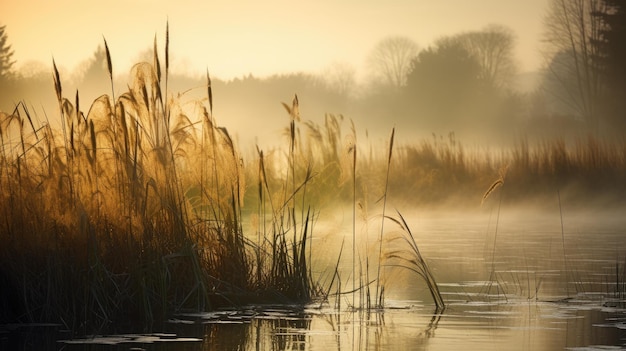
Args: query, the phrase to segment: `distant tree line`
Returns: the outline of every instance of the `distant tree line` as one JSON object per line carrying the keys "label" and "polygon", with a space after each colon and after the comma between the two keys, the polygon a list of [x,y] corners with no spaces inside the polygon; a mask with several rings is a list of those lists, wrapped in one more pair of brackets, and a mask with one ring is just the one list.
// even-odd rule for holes
{"label": "distant tree line", "polygon": [[[239,133],[244,137],[260,136],[269,128],[281,130],[285,117],[280,102],[290,100],[294,93],[299,94],[302,114],[306,118],[322,120],[325,113],[342,114],[354,120],[357,126],[374,131],[386,131],[394,125],[412,131],[444,133],[463,130],[478,131],[498,135],[503,131],[527,132],[553,130],[562,133],[568,130],[597,133],[620,132],[626,127],[626,0],[550,0],[543,37],[546,64],[543,72],[538,73],[538,88],[533,91],[521,91],[518,87],[519,72],[515,55],[515,34],[505,26],[495,25],[440,38],[427,47],[421,48],[408,37],[392,36],[383,39],[375,45],[366,60],[368,69],[367,80],[358,85],[354,66],[336,61],[319,73],[301,73],[283,74],[260,78],[250,75],[226,81],[213,78],[216,116],[224,118],[223,123],[247,127]],[[14,70],[13,54],[4,25],[0,29],[0,110],[7,111],[19,100],[37,98],[36,106],[55,106],[50,71],[35,64],[23,64],[18,72]],[[110,92],[104,50],[100,46],[74,75],[63,75],[68,81],[65,86],[78,90],[85,102]],[[202,96],[205,78],[171,75],[171,92],[195,90]],[[119,88],[127,85],[122,78],[116,78]]]}

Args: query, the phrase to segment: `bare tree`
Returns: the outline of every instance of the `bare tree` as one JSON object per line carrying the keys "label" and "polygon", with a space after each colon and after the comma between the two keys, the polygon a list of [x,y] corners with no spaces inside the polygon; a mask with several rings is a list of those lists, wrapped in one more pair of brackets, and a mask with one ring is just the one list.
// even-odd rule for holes
{"label": "bare tree", "polygon": [[333,62],[325,68],[322,74],[322,78],[327,87],[341,96],[346,96],[353,92],[356,85],[356,69],[351,65],[344,62]]}
{"label": "bare tree", "polygon": [[412,39],[402,36],[391,36],[382,40],[375,45],[368,58],[368,65],[373,74],[385,84],[392,87],[397,88],[401,87],[405,85],[407,76],[411,69],[411,62],[417,56],[418,50],[418,46]]}
{"label": "bare tree", "polygon": [[512,30],[507,27],[500,25],[492,24],[479,31],[474,31],[458,34],[455,38],[477,62],[480,66],[479,80],[483,82],[486,87],[497,89],[505,88],[509,87],[517,71],[514,56],[515,40],[515,36]]}
{"label": "bare tree", "polygon": [[599,54],[597,46],[592,43],[600,39],[602,24],[601,20],[593,14],[600,12],[603,5],[600,0],[551,0],[545,21],[544,52],[548,59],[548,79],[552,81],[551,85],[560,87],[551,91],[555,97],[575,110],[585,121],[590,129],[598,130],[598,122],[597,111],[601,93],[601,82],[600,71],[594,60]]}

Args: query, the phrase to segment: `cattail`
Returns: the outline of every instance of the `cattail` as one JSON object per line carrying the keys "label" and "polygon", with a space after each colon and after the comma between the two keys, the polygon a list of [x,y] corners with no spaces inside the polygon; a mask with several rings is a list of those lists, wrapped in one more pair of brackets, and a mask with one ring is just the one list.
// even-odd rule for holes
{"label": "cattail", "polygon": [[166,24],[166,34],[165,53],[165,59],[166,75],[166,79],[169,67],[169,21],[167,21]]}
{"label": "cattail", "polygon": [[160,64],[158,56],[157,45],[157,39],[155,34],[154,41],[153,49],[154,61],[154,68],[155,68],[157,75],[157,79],[159,83],[161,80],[161,71]]}
{"label": "cattail", "polygon": [[504,182],[502,178],[499,178],[493,183],[491,185],[484,194],[481,201],[481,206],[488,197],[489,197],[491,193],[497,189],[498,187],[502,186]]}
{"label": "cattail", "polygon": [[55,63],[54,58],[53,60],[53,75],[55,87],[55,91],[57,96],[57,100],[61,103],[62,97],[62,89],[58,70]]}
{"label": "cattail", "polygon": [[96,161],[96,147],[97,149],[96,141],[96,137],[94,125],[93,120],[92,118],[89,122],[90,132],[91,141],[92,147],[92,158],[94,165]]}
{"label": "cattail", "polygon": [[213,105],[213,101],[212,90],[211,80],[208,69],[207,70],[206,76],[207,78],[207,85],[209,104],[209,111],[211,116],[213,116],[212,109]]}
{"label": "cattail", "polygon": [[481,205],[483,204],[485,200],[489,197],[491,193],[504,184],[504,183],[508,169],[508,165],[505,166],[499,169],[499,178],[490,185],[490,186],[484,194],[481,201]]}
{"label": "cattail", "polygon": [[298,121],[300,121],[299,104],[298,98],[296,93],[292,102],[292,116],[293,120]]}
{"label": "cattail", "polygon": [[79,105],[80,107],[79,100],[79,94],[78,90],[76,90],[75,101],[75,108],[76,118],[78,125],[79,127],[80,125],[80,110]]}
{"label": "cattail", "polygon": [[[167,101],[168,91],[168,87],[169,65],[169,21],[166,22],[165,54],[165,97]],[[168,116],[168,120],[169,118],[169,111],[167,112]],[[167,107],[167,103],[165,106]]]}
{"label": "cattail", "polygon": [[107,44],[106,39],[103,38],[105,47],[105,50],[107,62],[107,67],[111,81],[113,79],[112,76],[112,64],[110,52]]}
{"label": "cattail", "polygon": [[395,126],[392,130],[390,140],[389,152],[388,157],[388,165],[390,164],[392,157],[392,153],[393,149],[395,130]]}

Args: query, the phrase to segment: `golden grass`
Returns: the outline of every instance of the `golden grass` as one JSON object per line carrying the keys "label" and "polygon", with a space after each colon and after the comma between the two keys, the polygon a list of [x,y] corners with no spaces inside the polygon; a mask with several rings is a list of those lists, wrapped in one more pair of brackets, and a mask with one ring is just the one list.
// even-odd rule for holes
{"label": "golden grass", "polygon": [[[4,283],[0,296],[19,295],[15,311],[0,314],[2,320],[36,321],[49,320],[61,321],[75,332],[92,332],[108,327],[132,327],[125,324],[138,322],[146,327],[165,320],[170,313],[183,309],[208,310],[224,305],[236,306],[254,301],[309,301],[315,288],[309,275],[307,249],[313,218],[310,209],[296,208],[295,199],[306,199],[305,189],[311,175],[295,175],[295,156],[291,154],[292,171],[282,190],[283,197],[264,221],[271,222],[271,233],[255,244],[243,235],[242,210],[246,186],[241,157],[228,129],[218,126],[212,113],[211,79],[207,76],[208,108],[197,100],[190,109],[183,100],[162,94],[162,75],[155,41],[153,63],[138,63],[132,68],[129,89],[118,97],[103,95],[94,101],[86,114],[81,110],[78,92],[73,103],[64,97],[58,71],[53,61],[53,76],[62,124],[61,133],[44,124],[30,133],[23,127],[29,113],[17,110],[10,115],[2,115],[2,153],[0,161],[2,190],[0,206],[0,240],[5,244],[0,251],[0,273]],[[5,134],[10,130],[19,140],[19,151]],[[111,58],[106,42],[108,72],[112,76]],[[295,137],[293,133],[291,148],[295,153]],[[302,221],[296,219],[297,211],[302,211]],[[166,76],[169,62],[166,54]]]}
{"label": "golden grass", "polygon": [[[185,101],[185,94],[175,97],[167,92],[169,61],[169,32],[166,28],[165,69],[162,73],[155,39],[153,63],[140,62],[132,68],[128,90],[118,96],[102,94],[85,113],[77,91],[72,102],[64,97],[59,73],[53,60],[53,79],[62,130],[55,130],[48,124],[37,125],[23,102],[10,114],[0,114],[0,243],[0,300],[16,302],[0,312],[0,321],[61,321],[76,332],[93,332],[113,325],[124,329],[123,321],[150,324],[182,309],[208,310],[222,306],[236,306],[254,301],[310,301],[317,294],[328,297],[331,286],[321,289],[311,276],[312,228],[317,215],[313,208],[352,205],[354,231],[357,207],[365,209],[383,199],[383,219],[388,200],[393,198],[394,206],[477,206],[505,181],[503,172],[495,182],[491,182],[502,165],[510,165],[506,174],[508,202],[552,195],[568,187],[566,202],[608,194],[619,200],[625,195],[626,145],[623,140],[607,141],[588,136],[568,143],[561,139],[547,140],[531,145],[524,139],[509,149],[495,151],[467,150],[453,134],[403,145],[393,128],[388,148],[370,146],[369,156],[358,148],[354,123],[344,132],[344,116],[327,114],[322,124],[302,119],[297,94],[285,108],[289,116],[286,150],[261,150],[245,161],[229,131],[218,124],[213,113],[213,90],[208,71],[205,100]],[[407,249],[383,254],[384,227],[382,222],[376,259],[393,258],[424,276],[437,305],[444,305],[405,220],[391,219],[402,228]],[[369,260],[352,263],[353,293],[369,287]],[[375,297],[381,307],[384,289],[378,269]],[[341,278],[335,266],[331,282],[341,294]],[[105,40],[108,72],[112,82],[111,54]],[[353,257],[368,257],[357,252],[356,234],[353,230]],[[245,235],[244,228],[254,231]]]}

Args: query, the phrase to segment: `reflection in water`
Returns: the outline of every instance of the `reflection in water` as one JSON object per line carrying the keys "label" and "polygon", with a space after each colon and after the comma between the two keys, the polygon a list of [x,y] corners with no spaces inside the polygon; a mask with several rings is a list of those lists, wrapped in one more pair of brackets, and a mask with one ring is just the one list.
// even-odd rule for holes
{"label": "reflection in water", "polygon": [[[259,308],[253,317],[249,312],[245,316],[235,312],[227,318],[216,319],[212,316],[197,319],[192,326],[204,325],[204,340],[202,348],[208,350],[323,350],[389,350],[399,347],[403,349],[425,348],[429,339],[435,336],[435,331],[442,316],[441,314],[427,315],[411,307],[388,310],[370,311],[341,311],[314,308],[298,311],[280,310],[274,309],[266,310]],[[391,326],[386,323],[386,315],[391,315]],[[178,330],[184,334],[184,327]]]}
{"label": "reflection in water", "polygon": [[[340,295],[323,306],[252,306],[242,310],[180,315],[171,321],[172,331],[181,338],[198,337],[201,343],[172,346],[169,350],[197,349],[204,350],[308,350],[312,351],[379,350],[387,351],[408,350],[474,350],[588,350],[624,347],[626,342],[626,272],[626,219],[622,216],[587,216],[564,213],[564,229],[562,233],[558,214],[513,216],[503,212],[499,223],[497,247],[493,247],[494,232],[485,229],[487,220],[479,216],[431,215],[413,217],[411,224],[421,251],[433,271],[447,306],[443,313],[437,314],[428,290],[423,282],[408,272],[395,269],[385,269],[385,309],[364,310],[348,308],[359,304],[351,303],[349,294]],[[343,232],[329,227],[327,236],[320,230],[313,242],[313,267],[334,267],[343,236],[333,237],[331,233]],[[353,267],[343,264],[339,272],[345,287]],[[350,263],[352,258],[346,255],[343,260]],[[371,263],[372,272],[378,267]]]}
{"label": "reflection in water", "polygon": [[409,301],[400,302],[406,307],[379,310],[368,313],[361,311],[339,311],[315,308],[295,311],[271,309],[267,314],[260,306],[254,314],[234,312],[227,318],[216,319],[212,317],[196,319],[194,326],[204,328],[204,341],[197,349],[208,350],[314,350],[327,351],[366,350],[456,350],[462,344],[464,350],[557,350],[592,345],[622,345],[626,334],[619,326],[626,322],[626,316],[623,310],[602,310],[588,302],[543,302],[524,299],[506,302],[471,302],[451,304],[444,314],[432,314],[433,306],[421,306]]}
{"label": "reflection in water", "polygon": [[[382,310],[339,310],[329,307],[256,309],[239,312],[227,317],[212,317],[198,320],[207,328],[203,349],[241,350],[456,350],[462,345],[464,350],[534,350],[591,349],[612,346],[622,347],[626,341],[626,312],[624,300],[626,241],[626,218],[611,215],[590,217],[576,213],[564,213],[564,231],[562,231],[559,213],[518,213],[502,212],[495,246],[493,226],[488,226],[488,215],[429,214],[412,216],[410,222],[420,249],[434,273],[447,305],[443,313],[437,315],[426,285],[409,271],[385,268],[386,309]],[[313,242],[313,267],[334,267],[343,236],[339,235],[344,229],[320,224]],[[339,268],[344,286],[350,286],[351,259],[348,252]],[[336,301],[330,301],[327,306],[355,306],[348,295],[343,295]],[[373,248],[377,234],[362,233],[360,241]],[[376,270],[375,260],[369,260],[370,270]],[[360,247],[359,255],[368,252]]]}

